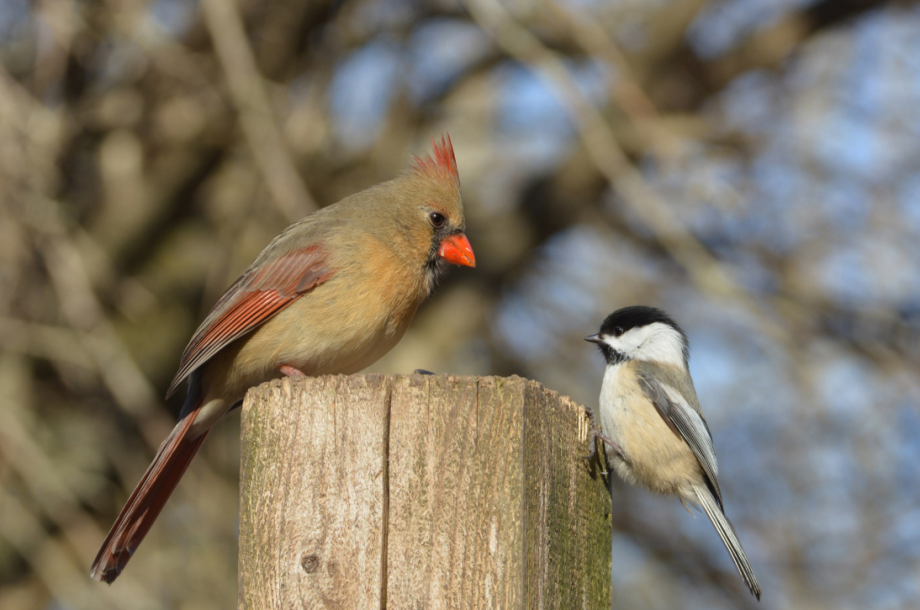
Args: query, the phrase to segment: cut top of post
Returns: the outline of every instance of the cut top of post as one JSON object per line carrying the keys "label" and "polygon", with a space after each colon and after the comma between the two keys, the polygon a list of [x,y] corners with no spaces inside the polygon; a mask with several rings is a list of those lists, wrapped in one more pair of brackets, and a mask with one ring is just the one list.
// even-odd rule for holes
{"label": "cut top of post", "polygon": [[598,463],[588,463],[587,421],[582,407],[535,382],[516,377],[404,376],[357,375],[277,380],[250,391],[244,404],[242,432],[240,567],[240,608],[522,608],[610,608],[610,497]]}

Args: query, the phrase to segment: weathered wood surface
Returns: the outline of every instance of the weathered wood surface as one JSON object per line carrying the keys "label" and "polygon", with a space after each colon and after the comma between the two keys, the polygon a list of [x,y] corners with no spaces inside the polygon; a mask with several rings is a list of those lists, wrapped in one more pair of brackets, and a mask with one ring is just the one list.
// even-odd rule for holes
{"label": "weathered wood surface", "polygon": [[598,468],[580,458],[588,452],[586,417],[581,407],[536,383],[522,378],[360,375],[279,380],[250,391],[243,407],[239,607],[247,609],[333,608],[344,609],[602,609],[610,608],[610,498]]}

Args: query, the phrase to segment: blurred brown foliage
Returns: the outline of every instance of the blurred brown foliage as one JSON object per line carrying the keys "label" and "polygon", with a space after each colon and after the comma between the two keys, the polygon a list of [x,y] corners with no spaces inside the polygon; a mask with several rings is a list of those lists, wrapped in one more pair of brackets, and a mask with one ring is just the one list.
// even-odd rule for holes
{"label": "blurred brown foliage", "polygon": [[[118,510],[172,425],[182,399],[161,400],[186,341],[211,305],[272,237],[299,216],[401,172],[432,136],[449,131],[457,152],[477,270],[457,272],[418,316],[406,338],[373,370],[404,373],[418,367],[464,374],[523,374],[592,405],[600,383],[600,360],[581,342],[614,307],[640,302],[662,303],[701,338],[728,327],[726,345],[767,355],[757,362],[732,354],[745,370],[700,385],[712,389],[710,413],[727,488],[727,506],[764,585],[766,606],[841,607],[832,600],[858,599],[860,607],[895,607],[917,590],[893,575],[917,576],[916,552],[898,550],[896,569],[879,578],[877,559],[898,549],[899,533],[877,534],[893,508],[916,516],[916,499],[872,461],[879,445],[915,456],[916,436],[889,443],[886,430],[914,430],[911,416],[857,409],[841,418],[814,363],[838,359],[872,375],[869,393],[891,404],[916,398],[917,323],[902,312],[920,310],[915,292],[866,288],[878,302],[851,302],[821,282],[842,229],[814,211],[832,177],[844,173],[862,190],[856,199],[875,202],[858,236],[899,244],[920,194],[902,211],[893,184],[910,184],[919,168],[903,163],[897,178],[874,180],[804,152],[817,120],[838,111],[839,56],[855,63],[860,23],[920,32],[915,2],[843,1],[765,3],[753,0],[411,2],[407,0],[310,1],[134,0],[95,2],[7,0],[0,8],[0,524],[0,608],[228,608],[236,599],[238,424],[232,416],[211,437],[125,574],[110,588],[89,581],[89,564]],[[661,501],[615,490],[615,525],[621,533],[617,604],[645,607],[748,605],[750,601],[711,530],[685,530],[686,514],[645,510]],[[825,505],[807,494],[823,494],[837,520],[844,512],[833,470],[861,483],[839,529],[817,534],[833,520],[794,507]],[[917,124],[915,116],[892,112],[908,104],[892,96],[877,118],[892,137]],[[856,467],[821,461],[812,453],[818,445],[865,457]],[[780,164],[765,184],[763,158],[792,164],[808,178],[780,188],[793,170]],[[891,258],[882,257],[869,275],[881,282]],[[792,148],[771,148],[773,130]],[[917,282],[913,269],[893,284]],[[918,158],[906,143],[900,158]],[[736,101],[749,88],[755,102]],[[915,253],[892,255],[900,264]]]}

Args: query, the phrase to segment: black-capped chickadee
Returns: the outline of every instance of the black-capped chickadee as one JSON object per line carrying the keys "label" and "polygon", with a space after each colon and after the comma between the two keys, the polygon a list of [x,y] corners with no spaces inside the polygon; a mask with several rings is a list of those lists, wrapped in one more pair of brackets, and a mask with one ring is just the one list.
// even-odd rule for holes
{"label": "black-capped chickadee", "polygon": [[701,507],[714,526],[746,584],[757,599],[761,598],[761,588],[733,527],[724,514],[715,453],[711,435],[702,413],[688,368],[689,348],[687,336],[674,320],[661,310],[644,306],[634,306],[617,310],[605,319],[598,333],[584,338],[598,345],[607,362],[599,401],[601,423],[604,434],[596,434],[614,450],[607,452],[609,465],[627,482],[638,483],[656,493],[677,495],[686,508],[688,502]]}

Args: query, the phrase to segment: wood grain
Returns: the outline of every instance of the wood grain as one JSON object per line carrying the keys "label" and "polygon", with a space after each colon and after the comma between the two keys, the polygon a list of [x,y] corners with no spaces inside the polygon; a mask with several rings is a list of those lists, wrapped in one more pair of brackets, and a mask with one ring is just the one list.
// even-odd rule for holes
{"label": "wood grain", "polygon": [[246,608],[379,608],[382,588],[381,557],[384,549],[385,451],[383,430],[387,428],[389,379],[379,376],[309,378],[300,382],[286,379],[266,384],[248,396],[244,410],[242,470],[245,483],[241,488],[240,606]]}
{"label": "wood grain", "polygon": [[495,608],[608,609],[610,601],[610,499],[599,473],[581,458],[588,450],[584,409],[533,381],[511,378],[412,375],[328,377],[276,381],[251,391],[244,406],[240,552],[240,608],[468,609]]}
{"label": "wood grain", "polygon": [[522,394],[520,381],[443,376],[439,377],[397,379],[394,384],[390,442],[390,512],[388,546],[388,599],[395,608],[520,608],[522,597],[523,543],[522,512]]}
{"label": "wood grain", "polygon": [[590,451],[586,442],[587,423],[583,408],[568,397],[562,397],[533,381],[527,381],[524,401],[524,440],[528,458],[524,462],[524,525],[528,534],[525,540],[525,599],[522,607],[528,609],[575,609],[610,608],[611,590],[611,539],[612,533],[610,497],[605,480],[596,469],[597,463],[589,464],[582,458]]}

